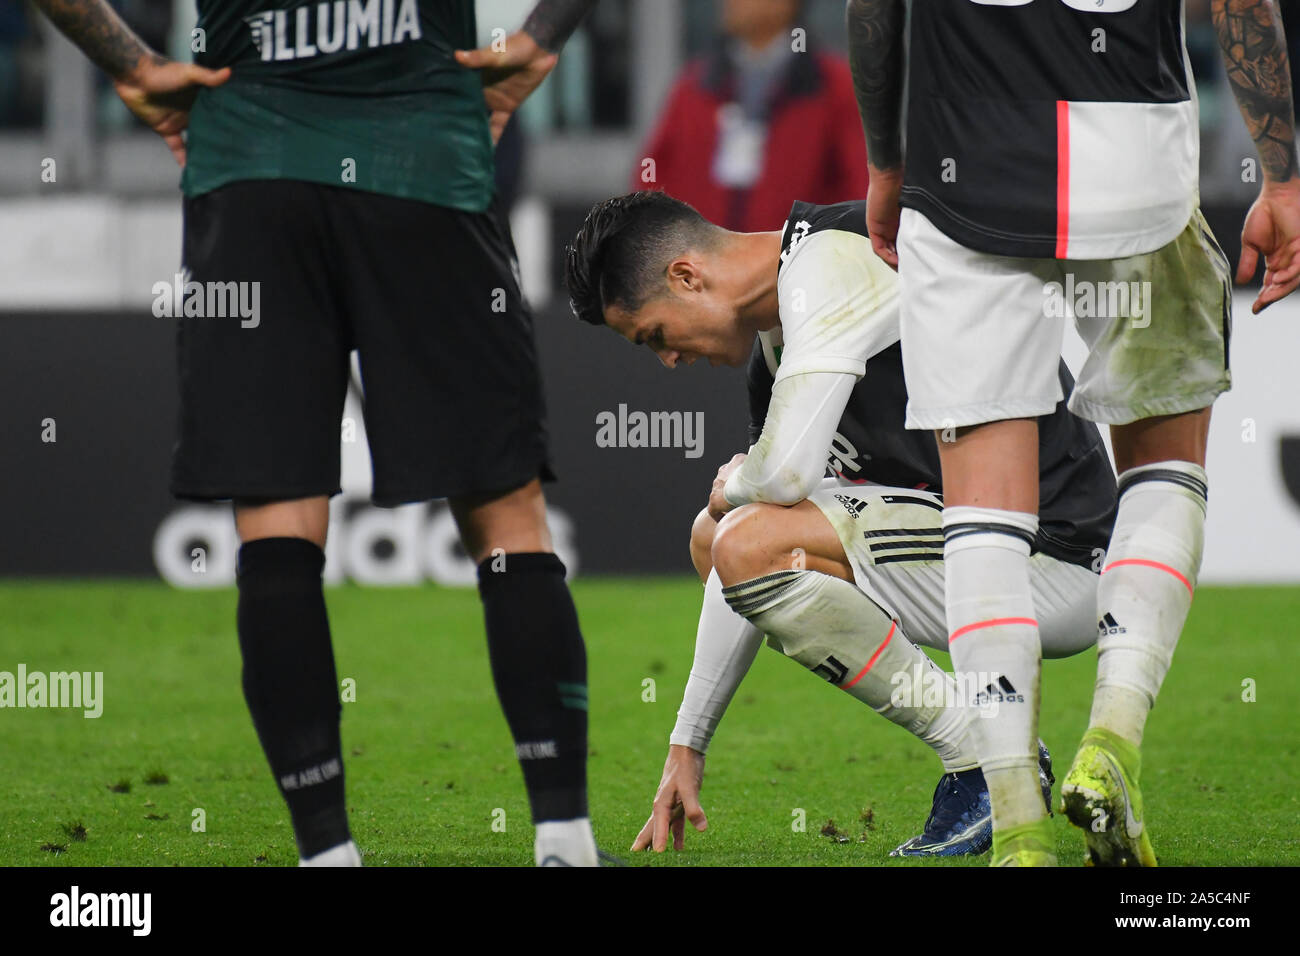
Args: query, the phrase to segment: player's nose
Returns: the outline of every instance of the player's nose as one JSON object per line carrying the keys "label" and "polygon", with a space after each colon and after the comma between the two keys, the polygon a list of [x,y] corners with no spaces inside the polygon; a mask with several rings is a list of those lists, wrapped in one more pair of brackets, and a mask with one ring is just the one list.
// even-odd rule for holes
{"label": "player's nose", "polygon": [[670,369],[675,369],[677,363],[682,356],[679,352],[671,350],[657,350],[656,353],[659,359],[664,366]]}

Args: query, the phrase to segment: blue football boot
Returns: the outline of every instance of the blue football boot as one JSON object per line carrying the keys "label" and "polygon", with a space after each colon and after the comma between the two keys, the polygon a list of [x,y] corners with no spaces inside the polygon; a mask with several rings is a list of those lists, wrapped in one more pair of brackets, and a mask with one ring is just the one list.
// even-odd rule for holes
{"label": "blue football boot", "polygon": [[[949,856],[982,854],[990,849],[992,844],[992,816],[990,799],[982,771],[978,767],[969,770],[944,774],[935,790],[930,815],[921,834],[910,839],[891,852],[890,856]],[[1051,811],[1051,788],[1054,783],[1050,752],[1040,738],[1039,743],[1039,778],[1049,815]]]}

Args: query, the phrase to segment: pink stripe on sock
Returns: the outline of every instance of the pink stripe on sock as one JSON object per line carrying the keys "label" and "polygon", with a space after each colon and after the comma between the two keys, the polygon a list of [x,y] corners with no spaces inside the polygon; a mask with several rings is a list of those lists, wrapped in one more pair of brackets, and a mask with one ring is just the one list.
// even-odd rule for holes
{"label": "pink stripe on sock", "polygon": [[951,634],[949,640],[950,644],[963,635],[971,631],[995,626],[1010,625],[1024,625],[1038,627],[1037,619],[1018,617],[993,619],[974,623],[962,627]]}
{"label": "pink stripe on sock", "polygon": [[1164,571],[1176,577],[1186,588],[1190,595],[1194,593],[1193,587],[1187,578],[1175,568],[1156,561],[1141,559],[1123,559],[1111,563],[1102,569],[1102,575],[1113,568],[1125,565],[1135,565],[1148,567]]}
{"label": "pink stripe on sock", "polygon": [[897,622],[893,621],[890,629],[884,641],[870,659],[864,668],[848,683],[841,685],[841,689],[847,690],[853,687],[874,665],[878,658],[890,641],[896,628]]}

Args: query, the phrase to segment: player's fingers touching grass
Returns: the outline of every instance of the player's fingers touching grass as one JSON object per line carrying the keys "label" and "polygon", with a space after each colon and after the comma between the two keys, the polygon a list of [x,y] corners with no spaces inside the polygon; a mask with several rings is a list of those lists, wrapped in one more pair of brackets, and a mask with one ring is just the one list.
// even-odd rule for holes
{"label": "player's fingers touching grass", "polygon": [[[702,832],[707,829],[708,824],[707,817],[698,799],[698,792],[683,794],[683,802],[681,806],[682,816],[685,820],[690,822],[697,832]],[[678,838],[675,842],[675,849],[682,849],[683,847],[680,835],[684,832],[684,825],[680,816],[677,823],[678,833]]]}
{"label": "player's fingers touching grass", "polygon": [[654,816],[653,812],[634,840],[630,848],[633,853],[650,847],[653,838],[654,824]]}
{"label": "player's fingers touching grass", "polygon": [[666,850],[668,832],[672,831],[674,836],[674,849],[679,850],[684,849],[684,830],[682,823],[684,812],[683,806],[675,793],[666,800],[662,789],[657,796],[650,816],[631,846],[633,852],[650,849],[660,854]]}
{"label": "player's fingers touching grass", "polygon": [[707,818],[699,802],[698,795],[703,776],[705,755],[689,747],[672,744],[653,804],[651,816],[632,844],[632,851],[651,848],[656,852],[666,851],[668,834],[672,831],[674,850],[684,850],[685,823],[688,819],[698,832],[707,829]]}

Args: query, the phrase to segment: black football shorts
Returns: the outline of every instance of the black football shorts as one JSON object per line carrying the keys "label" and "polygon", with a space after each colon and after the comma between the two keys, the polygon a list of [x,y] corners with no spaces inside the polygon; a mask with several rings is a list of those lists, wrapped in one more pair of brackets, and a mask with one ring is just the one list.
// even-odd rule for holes
{"label": "black football shorts", "polygon": [[170,485],[174,496],[192,499],[291,499],[339,492],[341,423],[353,349],[358,350],[376,504],[383,505],[510,490],[538,477],[552,479],[531,312],[521,296],[512,239],[496,209],[474,214],[417,201],[298,181],[241,181],[184,201],[184,308],[177,332],[181,414]]}

